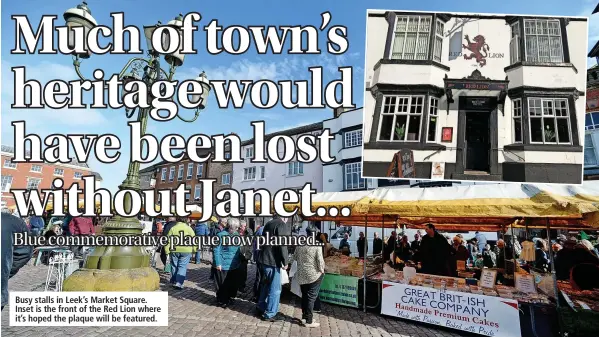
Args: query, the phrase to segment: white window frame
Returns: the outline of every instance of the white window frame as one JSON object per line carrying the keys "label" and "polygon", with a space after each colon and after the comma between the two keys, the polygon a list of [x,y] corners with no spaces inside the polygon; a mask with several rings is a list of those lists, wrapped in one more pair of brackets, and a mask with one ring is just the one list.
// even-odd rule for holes
{"label": "white window frame", "polygon": [[296,161],[292,162],[288,162],[287,172],[287,176],[289,177],[298,176],[302,176],[304,173],[304,169],[303,165],[304,163]]}
{"label": "white window frame", "polygon": [[[42,165],[38,164],[32,164],[30,170],[30,172],[37,173],[42,173],[43,167]],[[34,167],[39,167],[39,170],[34,170]]]}
{"label": "white window frame", "polygon": [[[74,172],[74,174],[73,179],[77,180],[81,180],[83,176],[83,173],[81,172]],[[79,177],[77,176],[80,175]]]}
{"label": "white window frame", "polygon": [[354,130],[345,132],[344,135],[344,148],[349,148],[354,147],[361,146],[363,141],[362,135],[362,131],[363,130],[359,129],[358,130]]}
{"label": "white window frame", "polygon": [[184,164],[180,164],[178,168],[177,179],[178,181],[182,181],[183,179],[184,173],[184,169],[185,165]]}
{"label": "white window frame", "polygon": [[188,163],[187,168],[186,180],[192,179],[193,175],[193,173],[194,163]]}
{"label": "white window frame", "polygon": [[265,180],[266,172],[266,167],[264,166],[260,166],[259,175],[259,180]]}
{"label": "white window frame", "polygon": [[[512,100],[512,127],[513,131],[512,136],[514,143],[523,143],[523,118],[522,111],[523,113],[522,98],[517,98]],[[520,123],[520,128],[521,132],[520,137],[520,142],[516,138],[516,127],[517,123]]]}
{"label": "white window frame", "polygon": [[249,181],[256,180],[257,172],[255,165],[250,167],[248,167],[244,168],[244,172],[243,179],[245,181]]}
{"label": "white window frame", "polygon": [[518,21],[510,25],[511,30],[510,49],[510,64],[514,64],[521,61],[520,52],[520,40],[522,34],[520,24]]}
{"label": "white window frame", "polygon": [[[382,142],[419,142],[422,136],[421,132],[423,119],[424,103],[427,96],[421,95],[387,95],[383,96],[383,103],[381,106],[379,122],[377,134],[377,141]],[[406,128],[403,140],[395,140],[395,131],[392,129],[391,140],[382,140],[380,139],[383,120],[385,115],[392,115],[393,117],[392,128],[396,125],[397,116],[406,116]],[[415,140],[407,140],[410,120],[410,116],[420,116],[420,122],[418,128],[418,133],[419,137]],[[411,114],[412,101],[418,98],[422,98],[422,103],[420,113]],[[393,112],[387,113],[384,112],[385,104],[387,98],[395,98],[395,102]],[[407,107],[405,112],[398,112],[400,104],[399,104],[402,99],[407,99],[408,101]]]}
{"label": "white window frame", "polygon": [[[585,130],[590,130],[599,129],[599,115],[599,111],[595,111],[591,112],[587,112],[585,115]],[[588,115],[590,117],[591,121],[591,125],[587,125],[586,122],[586,115]],[[598,117],[596,117],[597,121],[594,120],[596,119],[592,116],[596,114]]]}
{"label": "white window frame", "polygon": [[[548,144],[557,145],[572,144],[572,129],[570,119],[569,103],[567,98],[553,98],[531,97],[527,97],[528,108],[529,130],[529,137],[531,144]],[[555,133],[556,142],[549,142],[545,141],[545,134],[543,131],[542,134],[543,142],[536,142],[532,141],[532,118],[537,119],[541,118],[541,125],[543,128],[545,118],[554,120]],[[569,136],[569,142],[559,142],[559,136],[557,124],[558,119],[566,119],[567,121]],[[541,116],[536,115],[534,116],[531,115],[531,100],[540,100],[541,104],[540,108],[541,110]],[[556,111],[556,102],[565,100],[566,104],[566,116],[557,116]],[[545,105],[544,103],[549,101],[553,102],[552,103],[553,115],[545,115]]]}
{"label": "white window frame", "polygon": [[14,162],[10,159],[5,159],[3,164],[3,168],[8,169],[17,169],[17,163]]}
{"label": "white window frame", "polygon": [[253,146],[247,146],[245,149],[245,158],[250,159],[252,159],[254,155],[254,150]]}
{"label": "white window frame", "polygon": [[[433,15],[398,15],[395,20],[393,28],[393,35],[388,57],[389,59],[408,60],[429,60],[429,46],[431,42],[431,37],[433,22]],[[410,32],[410,34],[416,33],[416,37],[414,45],[414,49],[413,58],[405,58],[406,52],[406,42],[408,34],[409,23],[413,18],[417,18],[418,20],[417,28],[416,32]],[[399,57],[393,57],[393,52],[397,37],[399,33],[397,32],[398,24],[399,20],[407,18],[405,31],[404,29],[403,33],[403,42],[401,56]],[[426,50],[424,58],[416,58],[417,52],[418,43],[418,39],[422,34],[426,34],[426,41],[427,41],[425,50]],[[429,21],[429,26],[427,31],[420,31],[420,24],[423,18],[427,18]]]}
{"label": "white window frame", "polygon": [[185,197],[186,201],[191,201],[191,186],[190,184],[186,184],[185,188],[186,192],[185,193]]}
{"label": "white window frame", "polygon": [[[56,176],[63,177],[64,175],[64,169],[62,168],[54,168],[53,175]],[[62,173],[57,173],[57,172],[61,172]]]}
{"label": "white window frame", "polygon": [[[26,188],[27,190],[31,190],[35,189],[35,190],[39,189],[40,183],[41,185],[42,178],[27,177],[27,183]],[[33,181],[36,181],[37,183],[36,185],[35,183],[35,187],[32,187],[30,183]]]}
{"label": "white window frame", "polygon": [[13,181],[13,176],[9,175],[2,175],[1,178],[1,192],[9,192],[11,186]]}
{"label": "white window frame", "polygon": [[[444,29],[445,23],[441,20],[437,19],[435,29],[435,35],[433,41],[432,40],[433,46],[433,51],[432,60],[436,62],[442,62],[443,54]],[[437,46],[437,42],[441,42],[438,44]],[[438,53],[439,57],[436,57]]]}
{"label": "white window frame", "polygon": [[173,182],[175,177],[175,172],[176,168],[175,166],[171,166],[169,170],[169,182]]}
{"label": "white window frame", "polygon": [[[595,151],[594,143],[592,135],[592,133],[586,133],[585,135],[584,150],[584,166],[587,167],[593,166],[593,167],[598,165],[597,160],[597,154]],[[593,162],[587,162],[586,159],[586,152],[589,151],[593,154],[592,155]],[[587,142],[587,138],[588,136],[588,140],[591,142]]]}
{"label": "white window frame", "polygon": [[[439,98],[430,95],[429,102],[429,112],[427,117],[426,140],[427,143],[436,143],[438,138],[438,131],[440,123],[439,122]],[[434,135],[434,139],[432,140],[429,139],[429,133],[431,125],[431,116],[436,118],[435,125]]]}
{"label": "white window frame", "polygon": [[197,164],[196,173],[196,178],[199,179],[203,177],[203,169],[204,165],[203,163],[199,163]]}
{"label": "white window frame", "polygon": [[221,184],[224,185],[230,185],[231,183],[231,173],[223,173],[221,177]]}
{"label": "white window frame", "polygon": [[[564,63],[563,40],[561,29],[561,22],[557,19],[551,19],[539,18],[537,19],[524,19],[524,27],[522,27],[524,39],[525,52],[524,55],[527,62],[558,63]],[[559,37],[559,60],[552,60],[551,47],[548,50],[549,56],[549,60],[540,60],[540,48],[539,37],[544,37],[548,39],[551,37]],[[537,54],[536,60],[529,59],[528,50],[528,36],[536,36]],[[557,23],[557,27],[558,35],[548,33],[551,29],[547,28],[547,33],[538,34],[538,23],[541,23],[541,28],[543,28],[543,23],[545,23],[548,28],[549,22]],[[535,32],[534,34],[526,32],[526,24],[534,21],[535,28]],[[549,40],[548,46],[551,46],[551,42]]]}
{"label": "white window frame", "polygon": [[[344,180],[344,190],[361,190],[367,188],[367,184],[366,179],[361,178],[362,172],[362,167],[361,162],[350,163],[344,164],[343,168]],[[350,183],[348,176],[353,178],[356,173],[357,175],[358,181],[354,182],[352,178],[351,185],[349,185]]]}
{"label": "white window frame", "polygon": [[161,176],[161,181],[166,181],[167,177],[167,169],[165,166],[163,169],[162,167]]}
{"label": "white window frame", "polygon": [[200,199],[201,201],[201,196],[202,186],[201,184],[196,184],[194,187],[194,202],[196,199]]}

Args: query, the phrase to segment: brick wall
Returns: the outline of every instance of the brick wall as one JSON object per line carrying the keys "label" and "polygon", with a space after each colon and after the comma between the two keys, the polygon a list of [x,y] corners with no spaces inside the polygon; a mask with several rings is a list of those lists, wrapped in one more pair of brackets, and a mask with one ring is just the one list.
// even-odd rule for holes
{"label": "brick wall", "polygon": [[[93,175],[93,173],[89,168],[58,164],[36,163],[16,163],[16,168],[12,168],[4,162],[12,160],[12,155],[1,154],[2,176],[3,183],[7,179],[12,179],[9,189],[26,189],[28,185],[28,181],[39,180],[38,190],[52,188],[53,181],[57,178],[63,179],[63,188],[66,189],[76,183],[80,188],[84,188],[84,181],[75,177],[75,173],[85,176]],[[11,193],[7,190],[2,190],[2,201],[5,202],[7,207],[11,207],[15,205],[14,199]],[[34,171],[41,166],[41,172]],[[55,174],[55,168],[62,171]],[[97,181],[96,186],[100,185]]]}

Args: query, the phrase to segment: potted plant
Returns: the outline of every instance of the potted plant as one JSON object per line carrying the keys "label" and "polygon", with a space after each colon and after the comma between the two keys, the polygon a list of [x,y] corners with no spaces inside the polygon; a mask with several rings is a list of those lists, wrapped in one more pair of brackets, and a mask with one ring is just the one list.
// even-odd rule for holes
{"label": "potted plant", "polygon": [[398,140],[404,140],[405,132],[405,124],[400,126],[396,125],[395,129],[395,133],[397,137]]}

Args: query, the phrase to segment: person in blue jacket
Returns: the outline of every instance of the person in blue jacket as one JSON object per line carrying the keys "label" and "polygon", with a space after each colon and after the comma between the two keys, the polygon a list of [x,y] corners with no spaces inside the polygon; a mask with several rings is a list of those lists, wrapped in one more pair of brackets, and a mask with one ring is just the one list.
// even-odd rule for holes
{"label": "person in blue jacket", "polygon": [[30,228],[32,237],[33,236],[37,236],[41,235],[45,227],[44,219],[42,217],[36,216],[32,216],[29,221],[31,229]]}
{"label": "person in blue jacket", "polygon": [[[197,223],[194,229],[196,237],[197,236],[208,236],[209,234],[209,229],[207,224],[205,223]],[[201,262],[202,251],[202,247],[198,247],[198,249],[195,254],[195,263],[198,264]]]}
{"label": "person in blue jacket", "polygon": [[238,272],[240,268],[240,247],[231,245],[223,245],[223,241],[225,237],[239,235],[238,230],[240,226],[239,220],[235,218],[228,218],[226,228],[216,235],[219,237],[219,244],[214,249],[213,260],[215,271],[215,276],[216,296],[218,305],[224,308],[231,304],[233,300],[237,295],[239,285],[238,276]]}

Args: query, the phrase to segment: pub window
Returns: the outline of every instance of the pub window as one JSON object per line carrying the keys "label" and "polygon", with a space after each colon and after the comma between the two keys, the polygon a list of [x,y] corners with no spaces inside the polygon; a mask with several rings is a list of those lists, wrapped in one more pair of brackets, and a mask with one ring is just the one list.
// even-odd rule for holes
{"label": "pub window", "polygon": [[436,32],[434,40],[434,47],[433,60],[439,62],[441,62],[442,49],[444,30],[444,24],[441,20],[437,20],[437,24],[435,30]]}
{"label": "pub window", "polygon": [[554,144],[571,144],[571,130],[567,99],[554,99],[528,98],[528,110],[530,121],[531,143]]}
{"label": "pub window", "polygon": [[420,130],[422,119],[424,96],[384,96],[379,127],[378,140],[383,141],[404,141],[417,142],[420,138]]}
{"label": "pub window", "polygon": [[560,24],[559,20],[545,19],[536,19],[534,20],[524,20],[524,31],[525,41],[526,61],[531,62],[545,62],[558,63],[563,62],[563,51]]}
{"label": "pub window", "polygon": [[430,99],[429,111],[428,122],[428,127],[427,142],[436,142],[438,119],[438,98],[432,97]]}
{"label": "pub window", "polygon": [[520,61],[520,39],[521,33],[520,28],[520,24],[521,23],[517,22],[511,25],[510,55],[510,59],[511,65]]}
{"label": "pub window", "polygon": [[513,119],[514,141],[516,143],[522,143],[522,103],[521,99],[514,99],[512,102]]}
{"label": "pub window", "polygon": [[396,21],[391,51],[391,59],[416,60],[428,60],[428,48],[431,31],[431,16],[398,16]]}
{"label": "pub window", "polygon": [[593,166],[597,165],[597,160],[593,142],[592,135],[590,134],[586,134],[585,136],[584,151],[584,165],[587,166]]}

